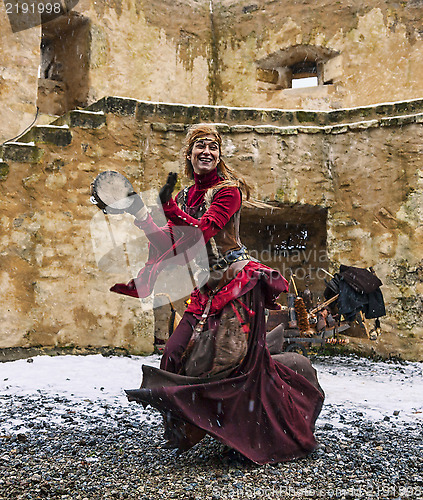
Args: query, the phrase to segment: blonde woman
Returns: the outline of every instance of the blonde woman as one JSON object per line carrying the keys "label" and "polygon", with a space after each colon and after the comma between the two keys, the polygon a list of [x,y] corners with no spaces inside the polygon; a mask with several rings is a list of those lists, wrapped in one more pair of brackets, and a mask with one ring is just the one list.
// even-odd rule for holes
{"label": "blonde woman", "polygon": [[[160,369],[143,365],[143,381],[140,389],[127,391],[128,399],[156,407],[164,416],[166,447],[187,450],[208,434],[257,463],[272,463],[301,457],[315,449],[314,424],[322,405],[324,397],[314,370],[306,358],[290,353],[272,357],[266,347],[265,308],[275,309],[277,296],[287,291],[287,281],[276,271],[251,258],[239,238],[239,221],[242,202],[249,198],[249,188],[246,182],[226,165],[222,157],[222,139],[215,126],[200,123],[189,130],[184,151],[185,173],[194,183],[171,198],[177,174],[169,174],[167,182],[159,194],[168,223],[163,229],[157,227],[139,197],[130,209],[136,218],[135,224],[145,231],[150,240],[150,259],[137,277],[127,285],[114,285],[113,291],[134,296],[147,296],[151,291],[158,273],[166,271],[166,261],[178,249],[189,249],[193,237],[184,233],[184,227],[196,228],[205,240],[211,275],[204,287],[194,289],[182,319],[165,346]],[[169,245],[169,233],[174,244]]]}

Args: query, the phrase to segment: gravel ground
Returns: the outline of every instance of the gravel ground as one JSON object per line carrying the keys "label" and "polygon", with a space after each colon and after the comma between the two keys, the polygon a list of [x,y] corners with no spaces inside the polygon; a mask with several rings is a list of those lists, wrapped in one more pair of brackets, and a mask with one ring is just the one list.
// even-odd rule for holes
{"label": "gravel ground", "polygon": [[[64,499],[191,499],[293,499],[297,498],[378,499],[423,499],[422,420],[418,414],[415,418],[401,418],[401,411],[393,407],[390,414],[378,419],[351,407],[346,408],[329,399],[315,428],[320,447],[305,459],[274,465],[259,466],[208,437],[190,451],[182,454],[162,448],[163,440],[158,412],[133,404],[125,406],[111,401],[87,399],[81,401],[40,391],[29,395],[0,395],[0,444],[0,499],[15,499],[57,498]],[[415,364],[408,366],[383,364],[382,373],[366,360],[354,360],[351,370],[367,370],[369,376],[376,371],[388,382],[394,378],[416,376],[416,384],[421,387],[421,369]],[[317,370],[325,373],[336,372],[341,361],[344,370],[349,360],[324,358],[316,360]]]}

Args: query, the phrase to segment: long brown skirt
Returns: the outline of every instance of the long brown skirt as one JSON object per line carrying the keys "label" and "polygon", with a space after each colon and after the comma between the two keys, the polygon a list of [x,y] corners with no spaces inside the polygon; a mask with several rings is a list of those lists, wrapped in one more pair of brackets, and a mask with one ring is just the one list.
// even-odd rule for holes
{"label": "long brown skirt", "polygon": [[[307,359],[299,355],[277,356],[272,358],[266,345],[264,290],[265,284],[260,280],[253,288],[241,297],[243,309],[248,311],[247,323],[249,331],[247,354],[225,376],[205,374],[195,377],[184,375],[184,355],[198,319],[190,313],[185,313],[179,325],[167,343],[159,369],[143,365],[143,380],[141,389],[127,391],[128,400],[152,405],[163,413],[165,424],[165,436],[170,446],[187,449],[197,443],[207,433],[259,464],[281,462],[304,456],[314,450],[317,444],[313,434],[316,419],[322,407],[324,395],[317,381],[314,370]],[[218,329],[223,311],[209,318],[205,326],[206,330]]]}

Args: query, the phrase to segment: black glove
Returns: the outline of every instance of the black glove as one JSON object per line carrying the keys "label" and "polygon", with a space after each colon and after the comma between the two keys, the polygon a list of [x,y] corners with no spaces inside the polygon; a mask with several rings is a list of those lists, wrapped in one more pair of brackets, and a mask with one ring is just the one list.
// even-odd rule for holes
{"label": "black glove", "polygon": [[125,209],[126,212],[132,214],[132,215],[136,215],[145,205],[140,195],[134,192],[128,195],[129,198],[132,198],[132,203],[129,207]]}
{"label": "black glove", "polygon": [[162,205],[168,202],[172,197],[172,193],[174,189],[175,185],[177,181],[177,173],[170,172],[167,179],[166,184],[160,189],[159,194],[159,199]]}

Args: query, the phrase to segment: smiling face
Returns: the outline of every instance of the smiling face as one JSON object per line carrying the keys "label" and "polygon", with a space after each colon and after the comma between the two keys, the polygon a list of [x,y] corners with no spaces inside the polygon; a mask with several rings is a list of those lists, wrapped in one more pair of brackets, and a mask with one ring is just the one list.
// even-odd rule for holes
{"label": "smiling face", "polygon": [[195,141],[190,155],[187,157],[191,162],[194,172],[199,175],[203,175],[214,170],[219,162],[220,158],[220,152],[219,145],[216,139],[213,135],[210,134],[200,138]]}

